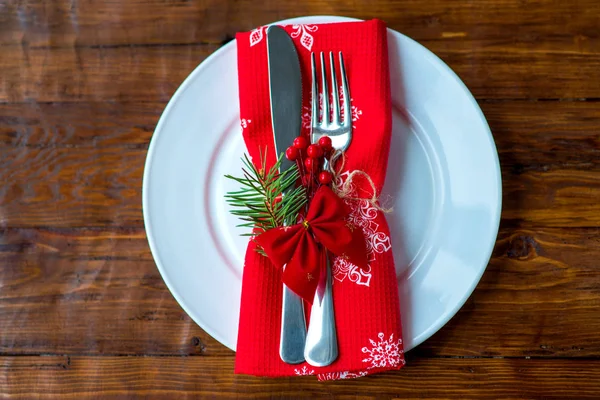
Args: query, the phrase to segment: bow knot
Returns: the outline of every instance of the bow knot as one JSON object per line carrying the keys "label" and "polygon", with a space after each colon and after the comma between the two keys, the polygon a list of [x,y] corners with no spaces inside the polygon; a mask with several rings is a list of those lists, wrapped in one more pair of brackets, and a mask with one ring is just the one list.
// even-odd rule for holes
{"label": "bow knot", "polygon": [[362,268],[367,268],[366,247],[362,229],[358,229],[346,221],[349,214],[346,204],[328,187],[322,186],[315,194],[310,204],[306,217],[303,222],[292,226],[273,228],[259,235],[255,239],[276,267],[284,269],[282,276],[283,283],[308,302],[312,303],[317,286],[324,273],[326,250],[335,255],[347,257],[350,262]]}

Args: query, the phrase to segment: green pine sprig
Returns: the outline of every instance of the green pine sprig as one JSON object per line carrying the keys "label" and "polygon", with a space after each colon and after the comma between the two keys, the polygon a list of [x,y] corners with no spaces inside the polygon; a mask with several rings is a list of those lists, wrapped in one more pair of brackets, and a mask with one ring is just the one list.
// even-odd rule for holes
{"label": "green pine sprig", "polygon": [[250,228],[253,232],[242,235],[246,236],[254,236],[272,228],[288,225],[294,225],[297,221],[299,212],[307,203],[305,187],[296,185],[300,175],[296,165],[280,173],[279,169],[283,154],[278,160],[267,172],[266,167],[266,155],[261,154],[260,169],[256,168],[245,154],[242,160],[244,165],[242,169],[243,177],[225,176],[239,183],[241,187],[239,191],[228,192],[225,196],[227,201],[232,208],[230,212],[243,222],[237,226]]}

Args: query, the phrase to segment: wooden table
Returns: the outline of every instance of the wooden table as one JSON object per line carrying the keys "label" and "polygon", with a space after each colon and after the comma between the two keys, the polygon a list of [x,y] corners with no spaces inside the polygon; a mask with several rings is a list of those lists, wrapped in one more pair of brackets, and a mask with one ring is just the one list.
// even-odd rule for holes
{"label": "wooden table", "polygon": [[[328,1],[168,0],[42,1],[0,0],[0,394],[17,398],[195,398],[272,397],[489,398],[600,398],[600,2],[592,0],[383,1]],[[437,334],[407,355],[408,365],[402,371],[342,382],[319,383],[312,377],[273,380],[233,375],[234,353],[206,334],[181,309],[161,279],[147,245],[141,211],[141,180],[147,147],[160,114],[178,85],[202,60],[232,38],[235,32],[289,17],[330,13],[361,18],[379,18],[431,49],[456,71],[475,95],[489,122],[499,151],[503,178],[503,208],[501,228],[493,257],[480,284],[462,310]]]}

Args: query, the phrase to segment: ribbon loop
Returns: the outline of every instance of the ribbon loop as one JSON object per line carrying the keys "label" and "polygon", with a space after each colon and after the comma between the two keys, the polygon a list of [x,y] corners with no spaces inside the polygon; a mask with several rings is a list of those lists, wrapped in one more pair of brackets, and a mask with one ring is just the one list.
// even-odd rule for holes
{"label": "ribbon loop", "polygon": [[279,268],[284,268],[282,277],[283,281],[289,288],[308,302],[312,303],[317,286],[324,271],[324,256],[326,250],[337,256],[345,256],[352,263],[362,268],[367,268],[366,247],[362,230],[350,225],[346,220],[349,214],[346,204],[328,186],[323,186],[315,193],[304,221],[296,225],[271,229],[259,235],[255,239],[256,243],[261,246],[274,265]]}

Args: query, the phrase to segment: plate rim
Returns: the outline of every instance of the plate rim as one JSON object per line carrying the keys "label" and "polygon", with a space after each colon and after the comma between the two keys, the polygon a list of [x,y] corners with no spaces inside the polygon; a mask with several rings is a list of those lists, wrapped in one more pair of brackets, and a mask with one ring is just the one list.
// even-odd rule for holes
{"label": "plate rim", "polygon": [[[166,286],[177,302],[199,327],[224,346],[236,351],[236,343],[230,346],[227,340],[215,331],[194,311],[174,288],[160,257],[149,214],[149,184],[153,160],[155,155],[157,144],[165,125],[167,117],[178,100],[196,78],[209,64],[231,48],[236,46],[235,39],[216,50],[195,67],[183,81],[174,93],[163,110],[155,128],[148,147],[142,180],[142,210],[145,232],[154,261]],[[387,27],[388,34],[395,34],[421,48],[423,54],[444,69],[462,89],[480,119],[487,134],[488,143],[493,155],[494,173],[497,179],[497,191],[496,208],[493,215],[495,222],[491,227],[494,236],[484,254],[485,262],[474,276],[472,283],[465,292],[465,296],[444,316],[431,325],[414,339],[410,348],[404,350],[409,351],[417,347],[436,333],[452,319],[470,298],[488,266],[498,236],[502,206],[502,179],[498,151],[491,130],[483,112],[472,93],[456,73],[439,57],[425,46],[402,33]],[[363,21],[360,19],[342,16],[328,15],[312,15],[296,17],[273,22],[266,25],[298,23],[318,23],[356,21]]]}

